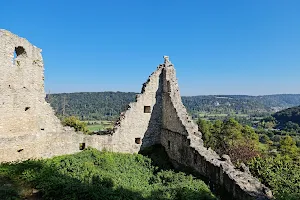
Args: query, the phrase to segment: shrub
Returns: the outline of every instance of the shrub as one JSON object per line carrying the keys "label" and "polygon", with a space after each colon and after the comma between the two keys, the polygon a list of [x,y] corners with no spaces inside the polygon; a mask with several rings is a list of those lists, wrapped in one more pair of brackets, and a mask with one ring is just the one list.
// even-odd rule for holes
{"label": "shrub", "polygon": [[0,165],[0,172],[13,179],[18,183],[26,184],[37,189],[41,192],[43,199],[58,199],[62,200],[77,199],[87,199],[94,200],[98,199],[113,200],[126,199],[138,200],[142,199],[149,200],[161,199],[166,200],[178,199],[185,200],[194,200],[199,199],[212,200],[216,199],[204,182],[184,173],[176,173],[170,170],[159,170],[151,164],[151,159],[139,154],[129,154],[115,153],[104,151],[101,152],[94,149],[88,149],[73,155],[60,156],[50,159],[38,161],[27,161],[16,164],[4,164]]}
{"label": "shrub", "polygon": [[89,132],[87,128],[87,124],[84,122],[80,121],[77,117],[73,116],[69,116],[71,117],[67,117],[63,119],[62,124],[65,126],[69,126],[74,128],[76,132],[80,131],[84,133],[88,134]]}
{"label": "shrub", "polygon": [[255,158],[249,163],[249,167],[252,174],[257,177],[266,185],[272,190],[277,199],[283,200],[286,199],[299,199],[300,193],[300,163],[293,160],[288,156],[282,156],[278,154],[277,156],[273,157],[269,157],[263,158],[261,157]]}

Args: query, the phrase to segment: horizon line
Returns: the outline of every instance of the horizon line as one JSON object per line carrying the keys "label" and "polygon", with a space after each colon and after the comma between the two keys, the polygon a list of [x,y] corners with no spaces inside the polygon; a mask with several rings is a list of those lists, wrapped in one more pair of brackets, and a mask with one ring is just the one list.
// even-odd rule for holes
{"label": "horizon line", "polygon": [[[272,94],[253,95],[245,94],[207,94],[189,95],[180,95],[183,97],[189,97],[206,96],[250,96],[254,97],[265,96],[285,95],[300,95],[300,93],[274,93]],[[50,93],[46,93],[46,95],[66,94],[86,93],[106,93],[110,92],[115,93],[130,93],[141,94],[137,92],[133,92],[117,91],[97,91],[99,92],[91,91],[92,92],[86,91],[82,91],[84,92],[66,92]]]}

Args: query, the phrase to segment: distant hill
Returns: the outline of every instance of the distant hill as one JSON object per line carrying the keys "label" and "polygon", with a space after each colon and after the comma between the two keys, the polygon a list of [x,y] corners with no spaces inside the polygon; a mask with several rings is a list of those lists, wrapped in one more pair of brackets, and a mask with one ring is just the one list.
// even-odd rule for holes
{"label": "distant hill", "polygon": [[78,93],[65,93],[46,95],[46,101],[50,103],[57,115],[61,115],[72,116],[70,115],[78,116],[82,120],[98,120],[102,119],[111,120],[116,119],[122,111],[126,110],[126,106],[131,102],[135,100],[136,93],[130,92],[82,92]]}
{"label": "distant hill", "polygon": [[216,95],[200,96],[182,97],[183,102],[185,106],[186,106],[190,113],[198,112],[219,113],[238,113],[247,114],[271,112],[275,112],[291,107],[300,105],[300,94],[277,94],[275,95],[252,96],[244,95]]}
{"label": "distant hill", "polygon": [[[264,113],[273,113],[280,110],[300,105],[300,94],[279,94],[277,95],[254,96],[240,95],[211,95],[182,97],[183,103],[191,114],[195,116],[200,112],[215,113],[239,113],[243,114]],[[124,111],[129,103],[135,100],[136,93],[130,92],[83,92],[79,93],[64,93],[47,95],[46,99],[54,109],[58,116],[63,114],[67,116],[72,115],[80,117],[80,119],[85,120],[114,119],[118,117],[120,112]]]}
{"label": "distant hill", "polygon": [[298,107],[294,107],[290,108],[274,113],[273,116],[280,124],[286,124],[288,122],[292,122],[297,124],[300,125],[300,106],[296,106]]}

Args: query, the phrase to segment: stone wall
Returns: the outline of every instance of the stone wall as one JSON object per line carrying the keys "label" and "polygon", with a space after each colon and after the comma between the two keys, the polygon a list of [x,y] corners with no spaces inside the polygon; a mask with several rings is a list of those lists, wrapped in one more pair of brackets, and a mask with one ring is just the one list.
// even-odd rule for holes
{"label": "stone wall", "polygon": [[163,123],[161,133],[161,143],[164,147],[169,157],[175,166],[184,166],[192,169],[199,174],[205,177],[211,182],[217,185],[231,194],[236,199],[242,200],[259,199],[268,199],[272,197],[272,192],[255,178],[248,172],[238,171],[226,156],[222,159],[217,155],[217,153],[203,146],[203,142],[201,138],[201,134],[198,130],[197,126],[189,117],[185,108],[182,103],[179,90],[174,67],[169,61],[165,61],[165,66],[162,73],[163,75],[163,110],[162,114],[163,118]]}
{"label": "stone wall", "polygon": [[[238,200],[259,199],[268,199],[272,196],[271,192],[248,172],[243,172],[236,170],[227,157],[221,158],[213,151],[204,147],[198,127],[188,115],[186,109],[182,103],[174,67],[166,56],[164,64],[159,65],[157,69],[143,85],[141,93],[137,95],[136,102],[130,103],[127,110],[121,114],[111,133],[107,135],[86,135],[74,132],[72,128],[62,126],[50,106],[45,101],[43,63],[40,49],[32,45],[25,39],[4,30],[0,30],[0,153],[0,162],[4,162],[36,158],[47,158],[57,155],[71,154],[82,150],[87,147],[92,147],[100,150],[104,148],[111,151],[137,153],[143,148],[162,143],[175,166],[185,166],[190,168],[231,193]],[[18,56],[14,59],[14,52]]]}
{"label": "stone wall", "polygon": [[[111,134],[102,136],[98,135],[86,135],[79,133],[75,133],[73,129],[63,127],[51,108],[49,104],[45,102],[44,81],[44,70],[43,61],[40,49],[32,45],[25,39],[5,30],[0,30],[0,124],[0,162],[5,162],[19,160],[23,160],[31,158],[50,157],[57,155],[70,154],[80,151],[79,145],[96,148],[100,150],[104,148],[113,151],[134,153],[138,153],[140,149],[149,146],[160,143],[160,133],[162,121],[162,92],[161,73],[163,65],[158,66],[156,70],[143,85],[142,91],[136,98],[136,102],[130,103],[126,111],[122,113]],[[16,56],[14,59],[14,52]]]}
{"label": "stone wall", "polygon": [[[62,130],[59,121],[54,115],[51,107],[45,102],[43,63],[40,49],[32,45],[25,39],[17,36],[5,30],[0,30],[0,96],[0,130],[1,136],[9,136],[26,134],[28,131],[37,133],[42,131],[55,132]],[[14,53],[16,54],[16,58],[14,58]]]}
{"label": "stone wall", "polygon": [[162,121],[162,92],[161,73],[163,65],[160,65],[155,72],[153,72],[147,81],[143,85],[141,93],[136,96],[136,101],[129,104],[127,111],[121,114],[120,118],[117,122],[112,133],[113,151],[123,152],[136,153],[142,148],[154,145],[160,143],[160,133]]}
{"label": "stone wall", "polygon": [[48,158],[56,155],[71,154],[80,151],[80,144],[85,144],[85,146],[94,146],[101,150],[103,148],[111,149],[110,145],[112,136],[92,136],[76,133],[73,129],[62,126],[49,104],[45,102],[44,81],[44,72],[43,61],[40,49],[32,45],[25,39],[17,36],[6,30],[0,30],[0,124],[0,162],[5,162],[35,158]]}

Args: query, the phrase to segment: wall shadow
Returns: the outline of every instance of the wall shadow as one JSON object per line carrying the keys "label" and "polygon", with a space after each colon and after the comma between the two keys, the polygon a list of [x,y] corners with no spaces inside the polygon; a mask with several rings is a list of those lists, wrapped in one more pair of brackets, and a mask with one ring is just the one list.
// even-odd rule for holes
{"label": "wall shadow", "polygon": [[202,175],[194,169],[193,168],[182,165],[175,161],[170,159],[165,149],[161,144],[158,144],[141,150],[139,153],[151,159],[152,160],[152,164],[157,167],[157,171],[164,170],[170,170],[174,171],[178,173],[183,172],[188,175],[191,175],[198,179],[202,180],[210,189],[213,194],[220,200],[234,200],[233,196],[222,187],[218,185],[213,182],[208,178]]}
{"label": "wall shadow", "polygon": [[160,144],[160,138],[162,123],[162,99],[163,85],[162,72],[159,76],[159,85],[155,95],[156,102],[153,107],[152,110],[150,120],[146,131],[143,138],[141,148],[142,149],[149,147],[156,144]]}

